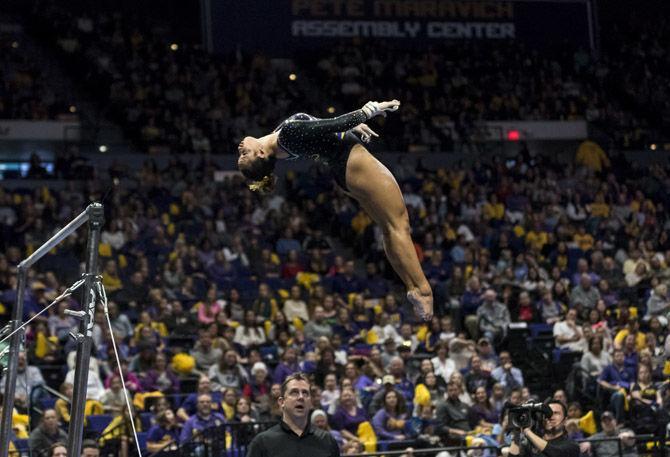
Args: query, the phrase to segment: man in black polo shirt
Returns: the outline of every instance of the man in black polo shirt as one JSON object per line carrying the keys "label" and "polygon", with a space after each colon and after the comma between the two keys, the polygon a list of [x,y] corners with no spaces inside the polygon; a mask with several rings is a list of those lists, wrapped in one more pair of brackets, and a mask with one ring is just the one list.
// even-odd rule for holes
{"label": "man in black polo shirt", "polygon": [[334,438],[327,432],[313,427],[309,422],[309,415],[311,407],[310,386],[307,376],[299,372],[288,376],[282,384],[281,389],[281,395],[278,400],[282,413],[282,419],[279,424],[256,436],[249,446],[247,457],[340,457],[339,448]]}
{"label": "man in black polo shirt", "polygon": [[437,430],[437,434],[441,436],[445,442],[450,445],[460,445],[467,435],[472,429],[470,425],[469,419],[471,415],[471,408],[459,399],[461,388],[459,384],[454,381],[450,381],[447,387],[447,399],[438,403],[436,412]]}
{"label": "man in black polo shirt", "polygon": [[579,457],[580,451],[578,444],[573,441],[568,439],[565,429],[565,422],[567,414],[567,408],[563,403],[557,400],[552,400],[547,403],[552,411],[552,416],[544,420],[544,433],[542,437],[538,436],[529,428],[523,429],[522,432],[526,439],[521,444],[518,435],[513,441],[509,448],[509,456],[516,457],[529,457],[539,454],[546,457]]}

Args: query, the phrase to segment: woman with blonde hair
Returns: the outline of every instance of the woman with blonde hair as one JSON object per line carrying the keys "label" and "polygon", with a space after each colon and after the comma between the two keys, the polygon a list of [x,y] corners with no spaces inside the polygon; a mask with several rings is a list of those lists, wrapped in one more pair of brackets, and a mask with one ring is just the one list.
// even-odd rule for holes
{"label": "woman with blonde hair", "polygon": [[458,371],[454,371],[449,378],[448,383],[454,382],[458,385],[460,389],[459,400],[469,406],[473,405],[473,401],[467,390],[464,379],[463,375]]}
{"label": "woman with blonde hair", "polygon": [[343,387],[337,406],[331,420],[331,425],[333,429],[340,431],[344,439],[357,441],[359,440],[357,435],[358,427],[361,423],[368,421],[368,417],[364,409],[358,406],[356,395],[352,387]]}

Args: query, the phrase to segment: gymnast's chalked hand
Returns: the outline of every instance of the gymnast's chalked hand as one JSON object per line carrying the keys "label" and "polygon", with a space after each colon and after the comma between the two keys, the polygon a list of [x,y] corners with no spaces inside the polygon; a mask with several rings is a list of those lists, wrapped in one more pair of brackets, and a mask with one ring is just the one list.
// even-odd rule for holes
{"label": "gymnast's chalked hand", "polygon": [[398,100],[393,100],[391,101],[379,102],[371,101],[367,102],[362,109],[368,119],[370,119],[378,115],[386,116],[386,112],[389,111],[393,112],[398,110],[400,103]]}
{"label": "gymnast's chalked hand", "polygon": [[391,111],[391,112],[399,110],[400,102],[395,99],[393,100],[379,103],[380,109],[384,111]]}
{"label": "gymnast's chalked hand", "polygon": [[372,137],[379,137],[379,135],[370,128],[370,127],[363,123],[362,123],[352,129],[354,133],[358,134],[363,142],[365,143],[369,143]]}

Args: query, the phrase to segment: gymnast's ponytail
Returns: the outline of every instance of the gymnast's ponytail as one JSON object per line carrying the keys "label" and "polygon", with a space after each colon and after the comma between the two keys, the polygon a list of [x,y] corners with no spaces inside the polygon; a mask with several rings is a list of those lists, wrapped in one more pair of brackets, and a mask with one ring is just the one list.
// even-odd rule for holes
{"label": "gymnast's ponytail", "polygon": [[248,179],[254,181],[249,185],[249,189],[260,194],[268,194],[274,192],[276,181],[276,176],[273,174],[277,158],[273,155],[265,158],[257,158],[251,162],[240,168],[241,173]]}

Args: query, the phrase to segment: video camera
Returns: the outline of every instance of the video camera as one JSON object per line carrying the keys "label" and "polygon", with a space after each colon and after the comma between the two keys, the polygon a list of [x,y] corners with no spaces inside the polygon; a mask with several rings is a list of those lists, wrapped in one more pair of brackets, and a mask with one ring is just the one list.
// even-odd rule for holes
{"label": "video camera", "polygon": [[546,403],[534,402],[528,402],[519,406],[510,408],[509,413],[509,420],[513,427],[523,429],[531,427],[532,428],[536,424],[541,424],[543,419],[550,418],[553,413],[552,409]]}

